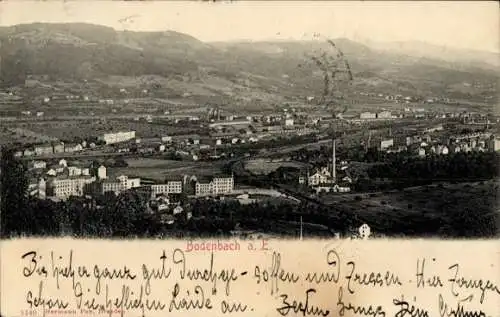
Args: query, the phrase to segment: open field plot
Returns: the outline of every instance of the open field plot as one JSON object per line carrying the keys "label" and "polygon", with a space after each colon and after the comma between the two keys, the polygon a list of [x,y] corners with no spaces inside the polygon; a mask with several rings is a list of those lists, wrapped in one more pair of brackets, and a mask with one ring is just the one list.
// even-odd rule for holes
{"label": "open field plot", "polygon": [[307,168],[307,164],[299,162],[290,161],[276,162],[272,162],[271,160],[261,159],[256,159],[254,160],[249,160],[245,162],[244,168],[255,174],[262,174],[266,175],[276,170],[281,167],[291,167],[299,169]]}
{"label": "open field plot", "polygon": [[[459,230],[480,230],[478,224],[474,222],[476,217],[489,217],[494,223],[480,224],[486,226],[495,226],[500,234],[500,207],[498,203],[498,196],[500,183],[496,181],[451,184],[436,184],[409,188],[397,191],[358,194],[354,193],[339,195],[330,194],[322,196],[322,201],[335,208],[354,213],[359,219],[365,222],[373,228],[380,228],[385,231],[394,222],[403,223],[421,221],[422,225],[431,228],[441,228],[449,226],[453,226]],[[466,221],[470,221],[470,229],[468,226]],[[457,218],[461,223],[456,225]]]}
{"label": "open field plot", "polygon": [[211,176],[220,173],[224,162],[205,162],[183,161],[166,160],[145,158],[135,158],[133,159],[127,159],[128,167],[118,168],[108,168],[108,177],[116,177],[123,174],[125,175],[151,179],[159,181],[163,181],[167,177],[175,177],[184,175]]}
{"label": "open field plot", "polygon": [[46,142],[57,141],[57,138],[50,135],[43,134],[43,132],[34,131],[28,127],[25,128],[21,127],[12,127],[2,126],[0,129],[0,144],[21,143],[42,143]]}

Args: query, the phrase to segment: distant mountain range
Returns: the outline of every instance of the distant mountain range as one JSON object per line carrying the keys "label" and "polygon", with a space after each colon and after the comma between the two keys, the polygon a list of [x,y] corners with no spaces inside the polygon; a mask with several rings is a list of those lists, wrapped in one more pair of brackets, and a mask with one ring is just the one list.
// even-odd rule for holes
{"label": "distant mountain range", "polygon": [[[1,79],[4,86],[22,83],[26,75],[46,74],[52,77],[69,81],[102,79],[111,85],[109,78],[153,78],[174,90],[196,94],[222,94],[247,93],[249,97],[272,95],[290,96],[322,93],[324,76],[312,57],[320,58],[324,52],[327,58],[336,58],[337,51],[329,43],[317,41],[233,42],[227,43],[205,43],[191,36],[173,31],[159,32],[145,32],[117,31],[108,27],[86,24],[47,24],[38,23],[0,28]],[[388,89],[424,94],[433,94],[445,92],[465,82],[493,83],[495,87],[498,80],[499,55],[494,53],[450,50],[444,51],[436,47],[422,43],[364,44],[342,38],[331,40],[343,53],[350,67],[354,78],[352,87],[362,89]]]}
{"label": "distant mountain range", "polygon": [[416,57],[425,57],[450,62],[474,65],[478,67],[491,68],[491,66],[500,67],[500,55],[499,53],[476,50],[451,48],[449,47],[436,45],[418,41],[404,41],[383,43],[379,42],[366,41],[365,44],[373,48],[384,52],[404,54]]}

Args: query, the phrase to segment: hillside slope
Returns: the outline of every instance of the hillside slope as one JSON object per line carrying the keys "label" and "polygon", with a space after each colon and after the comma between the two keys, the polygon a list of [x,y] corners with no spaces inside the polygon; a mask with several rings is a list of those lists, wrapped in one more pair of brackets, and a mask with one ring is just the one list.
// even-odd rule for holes
{"label": "hillside slope", "polygon": [[87,24],[46,24],[38,23],[0,28],[0,51],[1,61],[0,78],[4,86],[22,85],[27,75],[45,74],[52,78],[69,81],[101,79],[112,85],[110,78],[121,77],[137,78],[150,76],[169,86],[173,93],[181,95],[185,93],[233,97],[239,95],[246,99],[265,99],[271,96],[287,97],[322,94],[325,76],[312,58],[336,58],[340,48],[351,69],[354,78],[350,90],[375,90],[380,88],[407,93],[424,94],[439,94],[445,92],[460,93],[458,87],[464,83],[478,83],[482,87],[471,93],[488,94],[495,93],[498,76],[494,70],[439,60],[422,56],[410,56],[399,51],[384,51],[346,39],[334,39],[335,48],[327,42],[313,41],[214,43],[204,43],[191,36],[173,31],[161,32],[146,32],[116,31],[111,28]]}

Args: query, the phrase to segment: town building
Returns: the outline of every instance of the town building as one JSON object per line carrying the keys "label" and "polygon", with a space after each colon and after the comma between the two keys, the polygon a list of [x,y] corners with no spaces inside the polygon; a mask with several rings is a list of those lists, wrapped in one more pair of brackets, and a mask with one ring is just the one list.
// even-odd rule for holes
{"label": "town building", "polygon": [[95,177],[85,176],[69,177],[71,176],[62,176],[54,178],[47,183],[47,196],[51,196],[62,199],[66,199],[72,196],[82,196],[86,191],[87,185],[91,184],[95,181]]}
{"label": "town building", "polygon": [[251,125],[252,122],[248,120],[229,120],[227,121],[220,121],[212,123],[209,124],[209,128],[214,128],[226,126],[246,126]]}
{"label": "town building", "polygon": [[172,137],[170,136],[162,136],[161,138],[161,142],[171,143],[172,141]]}
{"label": "town building", "polygon": [[182,180],[173,180],[171,181],[167,181],[166,183],[162,184],[157,184],[151,185],[153,195],[158,196],[156,195],[167,194],[179,194],[183,192]]}
{"label": "town building", "polygon": [[195,195],[200,196],[214,194],[225,194],[232,193],[234,189],[234,176],[216,176],[208,180],[197,180],[195,186]]}
{"label": "town building", "polygon": [[47,167],[47,163],[44,161],[31,161],[29,165],[30,165],[30,168],[35,169],[45,169]]}
{"label": "town building", "polygon": [[78,167],[74,166],[70,166],[66,169],[68,169],[68,175],[71,176],[78,176],[82,175],[82,169]]}
{"label": "town building", "polygon": [[310,186],[318,186],[322,184],[328,184],[332,183],[332,177],[330,171],[325,167],[316,171],[313,175],[308,175],[307,179],[309,187]]}
{"label": "town building", "polygon": [[113,144],[117,143],[124,142],[134,139],[136,136],[135,131],[127,131],[125,132],[108,133],[99,138],[107,144]]}
{"label": "town building", "polygon": [[418,156],[423,157],[425,157],[426,153],[425,149],[421,147],[419,147],[417,151]]}
{"label": "town building", "polygon": [[195,194],[196,196],[200,196],[212,194],[212,185],[211,181],[207,180],[199,180],[196,182],[195,189]]}
{"label": "town building", "polygon": [[449,148],[445,145],[438,145],[436,148],[436,154],[441,155],[447,155],[449,152]]}
{"label": "town building", "polygon": [[380,119],[391,119],[392,117],[392,115],[390,111],[382,111],[377,114],[377,118]]}
{"label": "town building", "polygon": [[500,151],[500,139],[496,138],[492,138],[489,140],[488,149],[493,152]]}
{"label": "town building", "polygon": [[382,140],[380,143],[380,150],[385,150],[393,146],[394,146],[394,140],[392,139],[385,139],[387,140]]}
{"label": "town building", "polygon": [[230,193],[233,191],[234,187],[234,179],[231,175],[231,177],[222,176],[218,176],[213,178],[212,183],[212,190],[214,194],[226,193]]}
{"label": "town building", "polygon": [[[53,154],[53,147],[50,145],[46,145],[44,146],[36,146],[34,149],[34,154],[38,156],[47,155]],[[25,151],[25,155],[26,157],[26,153]]]}
{"label": "town building", "polygon": [[96,174],[98,179],[106,179],[107,177],[107,171],[105,166],[104,165],[100,165],[97,169]]}
{"label": "town building", "polygon": [[23,155],[21,156],[28,157],[36,155],[36,151],[35,153],[34,149],[26,149],[23,151]]}
{"label": "town building", "polygon": [[130,178],[126,175],[122,175],[114,179],[105,179],[99,182],[97,187],[97,191],[102,194],[109,192],[113,192],[118,195],[120,192],[141,187],[140,178]]}
{"label": "town building", "polygon": [[39,180],[35,179],[33,179],[29,182],[28,186],[28,190],[29,196],[34,197],[41,199],[46,199],[46,182],[44,178],[40,178]]}
{"label": "town building", "polygon": [[364,112],[360,114],[360,119],[374,119],[376,118],[376,114],[374,113],[368,112]]}
{"label": "town building", "polygon": [[122,183],[124,190],[128,190],[132,188],[140,187],[140,178],[129,178],[128,176],[122,175],[120,176],[118,176],[117,179],[118,180]]}
{"label": "town building", "polygon": [[116,180],[105,180],[100,183],[99,194],[104,194],[108,192],[112,192],[116,194],[116,195],[120,193],[120,192],[124,190],[123,185],[121,181],[114,179]]}
{"label": "town building", "polygon": [[347,185],[349,184],[335,184],[332,189],[333,189],[333,192],[338,192],[342,193],[349,192],[351,191],[350,186]]}
{"label": "town building", "polygon": [[64,152],[68,153],[79,152],[83,150],[83,145],[78,143],[76,144],[65,144],[64,148]]}
{"label": "town building", "polygon": [[64,143],[60,142],[62,143],[53,144],[53,153],[63,153],[64,151],[65,146]]}

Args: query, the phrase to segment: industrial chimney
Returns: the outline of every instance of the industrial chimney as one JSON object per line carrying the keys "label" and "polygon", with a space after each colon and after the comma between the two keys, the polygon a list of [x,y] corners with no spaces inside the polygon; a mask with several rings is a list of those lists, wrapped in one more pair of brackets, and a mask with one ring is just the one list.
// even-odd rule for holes
{"label": "industrial chimney", "polygon": [[336,181],[336,142],[334,138],[332,141],[332,179],[335,184]]}

